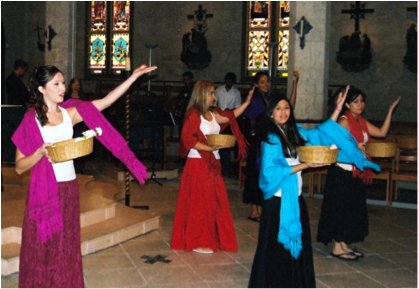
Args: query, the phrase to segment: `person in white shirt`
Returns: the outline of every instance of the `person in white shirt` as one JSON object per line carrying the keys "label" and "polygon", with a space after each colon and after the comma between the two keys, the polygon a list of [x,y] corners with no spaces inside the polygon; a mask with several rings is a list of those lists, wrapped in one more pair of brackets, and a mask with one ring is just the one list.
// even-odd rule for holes
{"label": "person in white shirt", "polygon": [[239,107],[242,103],[241,95],[238,89],[235,88],[234,85],[236,82],[236,75],[232,72],[228,72],[225,76],[224,81],[225,79],[225,84],[217,88],[215,92],[216,96],[216,101],[217,105],[221,110],[232,109]]}

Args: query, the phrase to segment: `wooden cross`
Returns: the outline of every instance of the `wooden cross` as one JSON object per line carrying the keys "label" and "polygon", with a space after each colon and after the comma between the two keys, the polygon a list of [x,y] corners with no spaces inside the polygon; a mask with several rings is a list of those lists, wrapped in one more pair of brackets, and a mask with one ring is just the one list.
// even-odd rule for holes
{"label": "wooden cross", "polygon": [[413,12],[417,13],[417,6],[415,7],[407,7],[407,12]]}
{"label": "wooden cross", "polygon": [[[191,15],[188,15],[187,18],[189,20],[194,20],[194,16],[196,15],[198,21],[201,22],[203,19],[205,14],[206,18],[213,18],[213,14],[206,14],[206,10],[204,10],[202,9],[202,5],[199,5],[198,8],[198,10],[195,10],[195,14]],[[202,28],[204,24],[205,23],[199,23],[195,25],[197,26],[199,31],[202,32]]]}
{"label": "wooden cross", "polygon": [[361,4],[360,1],[356,1],[356,3],[355,5],[351,4],[351,9],[343,10],[342,9],[342,14],[351,14],[350,20],[351,19],[355,19],[355,31],[359,31],[359,26],[360,18],[365,19],[365,13],[373,13],[374,11],[374,9],[365,9],[365,4]]}

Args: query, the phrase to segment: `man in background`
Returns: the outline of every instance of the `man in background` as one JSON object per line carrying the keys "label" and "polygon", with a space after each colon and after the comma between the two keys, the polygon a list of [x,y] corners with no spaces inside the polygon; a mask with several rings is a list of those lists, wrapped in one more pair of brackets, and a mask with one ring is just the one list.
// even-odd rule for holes
{"label": "man in background", "polygon": [[28,89],[23,82],[21,78],[26,74],[28,68],[28,64],[24,61],[19,59],[14,62],[14,69],[12,73],[7,77],[5,82],[7,98],[7,104],[14,105],[21,105],[25,107],[29,101],[30,97],[30,93]]}

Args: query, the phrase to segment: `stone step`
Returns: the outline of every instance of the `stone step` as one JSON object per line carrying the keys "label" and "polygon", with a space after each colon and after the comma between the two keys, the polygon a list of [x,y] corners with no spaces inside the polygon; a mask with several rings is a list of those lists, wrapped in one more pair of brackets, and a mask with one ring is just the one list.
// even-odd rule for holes
{"label": "stone step", "polygon": [[[158,228],[160,217],[155,212],[143,211],[121,205],[115,200],[121,193],[124,184],[120,182],[110,181],[100,175],[95,177],[82,175],[77,175],[80,198],[81,240],[81,247],[82,255],[90,254],[118,244],[127,240],[149,232]],[[6,168],[2,168],[3,182],[5,189],[2,195],[2,249],[1,253],[2,261],[2,275],[10,275],[19,271],[19,257],[21,238],[21,227],[25,205],[27,184],[29,179],[26,175],[20,176]]]}

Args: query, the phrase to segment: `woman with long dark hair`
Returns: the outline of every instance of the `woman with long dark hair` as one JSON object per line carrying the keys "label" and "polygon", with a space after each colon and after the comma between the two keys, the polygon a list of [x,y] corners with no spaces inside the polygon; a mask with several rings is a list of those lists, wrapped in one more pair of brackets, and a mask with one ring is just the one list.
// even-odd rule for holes
{"label": "woman with long dark hair", "polygon": [[[259,222],[260,220],[261,207],[263,199],[263,194],[259,187],[259,174],[260,152],[254,138],[255,130],[255,122],[257,118],[265,109],[270,100],[269,93],[270,81],[269,74],[263,70],[254,75],[253,80],[253,85],[255,88],[254,94],[251,102],[243,114],[250,120],[250,131],[245,135],[250,144],[247,157],[246,172],[243,194],[243,203],[250,204],[251,210],[249,220]],[[297,93],[297,84],[299,79],[299,75],[298,71],[293,71],[294,77],[290,99],[291,106],[294,106],[296,101]]]}
{"label": "woman with long dark hair", "polygon": [[143,65],[135,70],[129,78],[103,98],[90,102],[76,101],[63,103],[66,88],[64,77],[60,70],[54,66],[40,66],[31,80],[31,106],[12,138],[17,148],[15,165],[18,175],[31,169],[31,175],[22,228],[22,237],[19,268],[19,287],[51,287],[55,288],[84,287],[81,251],[80,228],[79,195],[73,160],[58,163],[54,163],[48,154],[46,147],[56,142],[71,139],[73,135],[73,126],[84,120],[91,130],[100,126],[103,132],[100,140],[126,164],[142,184],[147,176],[146,168],[139,162],[128,148],[125,141],[106,121],[100,112],[121,97],[138,77],[157,68]]}
{"label": "woman with long dark hair", "polygon": [[335,123],[344,102],[344,95],[340,93],[337,107],[330,119],[313,129],[307,129],[297,126],[290,101],[283,95],[273,98],[263,113],[256,122],[256,139],[261,145],[261,158],[259,184],[264,196],[257,247],[252,267],[249,283],[249,287],[264,288],[315,287],[315,281],[308,211],[302,193],[302,184],[301,171],[311,167],[320,167],[328,164],[300,163],[298,154],[297,147],[307,145],[336,145],[347,153],[347,159],[361,167],[368,166],[378,167],[364,159],[362,154],[357,148],[346,136],[346,131]]}
{"label": "woman with long dark hair", "polygon": [[[368,235],[369,229],[366,200],[366,185],[372,184],[372,172],[370,169],[360,170],[351,164],[343,162],[339,162],[334,166],[329,167],[327,174],[324,195],[318,228],[317,241],[326,244],[333,242],[332,256],[343,260],[354,261],[365,255],[363,253],[354,248],[350,249],[348,245],[356,242],[362,242]],[[390,127],[391,117],[394,110],[400,100],[400,97],[390,105],[385,121],[381,127],[377,127],[366,120],[362,116],[365,106],[366,95],[359,89],[353,87],[349,89],[341,117],[338,121],[339,124],[350,132],[352,138],[356,139],[359,144],[359,148],[365,152],[365,143],[369,143],[372,137],[385,137]]]}

